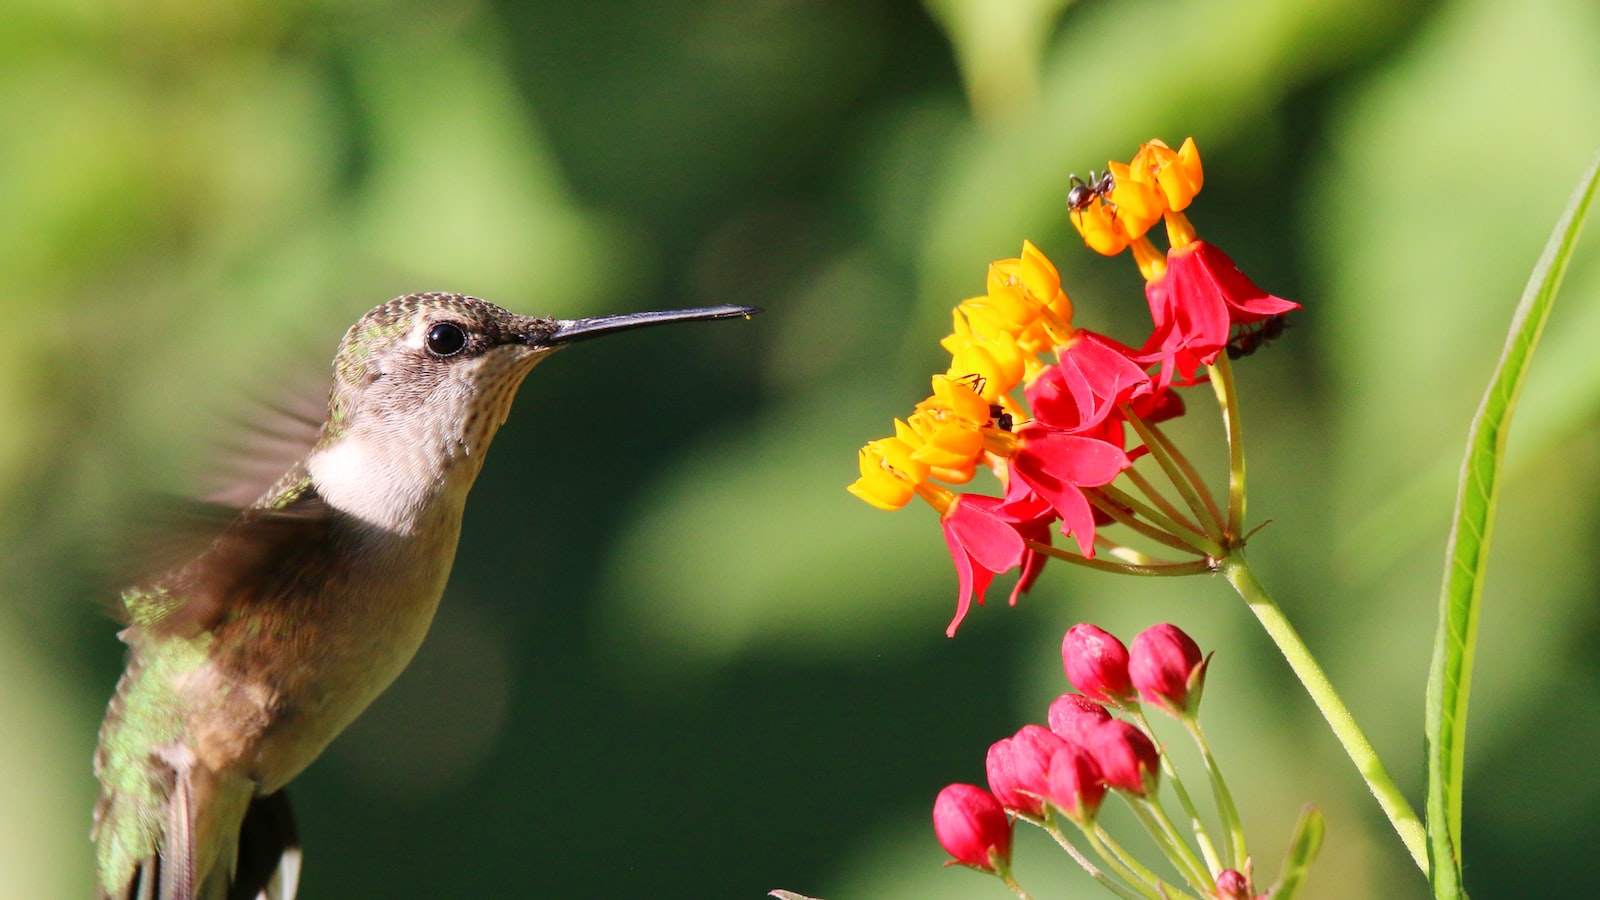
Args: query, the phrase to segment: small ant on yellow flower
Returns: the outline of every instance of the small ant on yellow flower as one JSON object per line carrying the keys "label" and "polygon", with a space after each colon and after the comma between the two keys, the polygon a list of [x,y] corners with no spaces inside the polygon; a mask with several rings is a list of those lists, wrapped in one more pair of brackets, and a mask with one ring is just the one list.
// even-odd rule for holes
{"label": "small ant on yellow flower", "polygon": [[1013,427],[1014,423],[1012,414],[1005,411],[1001,405],[997,404],[990,404],[989,409],[991,418],[994,422],[996,427],[1002,431],[1011,432]]}
{"label": "small ant on yellow flower", "polygon": [[1069,175],[1070,188],[1067,195],[1067,204],[1071,213],[1081,213],[1089,207],[1095,197],[1100,197],[1104,203],[1114,210],[1116,206],[1109,201],[1109,195],[1115,185],[1114,176],[1108,171],[1098,176],[1091,168],[1087,182],[1075,174]]}

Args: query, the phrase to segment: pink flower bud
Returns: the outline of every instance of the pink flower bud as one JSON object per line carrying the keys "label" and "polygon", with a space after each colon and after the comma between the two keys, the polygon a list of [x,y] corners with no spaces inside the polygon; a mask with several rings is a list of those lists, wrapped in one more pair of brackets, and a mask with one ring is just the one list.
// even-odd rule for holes
{"label": "pink flower bud", "polygon": [[987,792],[975,786],[966,784],[950,784],[939,793],[933,809],[934,830],[940,843],[954,858],[954,862],[986,871],[994,871],[997,863],[1008,862],[1010,858],[1013,826],[999,802]]}
{"label": "pink flower bud", "polygon": [[1216,880],[1216,891],[1214,895],[1217,900],[1259,900],[1266,897],[1265,893],[1258,898],[1252,896],[1248,877],[1236,870],[1228,869],[1218,873]]}
{"label": "pink flower bud", "polygon": [[1112,716],[1105,706],[1079,694],[1063,694],[1051,704],[1047,717],[1050,730],[1070,743],[1083,744],[1089,731],[1101,723],[1110,720]]}
{"label": "pink flower bud", "polygon": [[1143,732],[1129,723],[1114,719],[1096,727],[1089,735],[1085,747],[1093,758],[1106,784],[1141,797],[1153,792],[1158,785],[1160,760],[1158,749]]}
{"label": "pink flower bud", "polygon": [[1063,641],[1062,650],[1064,669],[1069,682],[1081,692],[1091,698],[1114,704],[1133,701],[1135,696],[1128,670],[1129,656],[1126,647],[1114,636],[1090,624],[1078,624],[1069,629]]}
{"label": "pink flower bud", "polygon": [[989,789],[1005,809],[1013,812],[1036,816],[1042,811],[1039,800],[1021,793],[1017,790],[1012,764],[1011,753],[1012,738],[1007,737],[995,742],[989,749],[986,759],[986,771]]}
{"label": "pink flower bud", "polygon": [[1182,630],[1170,624],[1158,624],[1139,634],[1133,642],[1129,666],[1131,681],[1145,700],[1181,718],[1198,705],[1205,672],[1205,660],[1197,644]]}
{"label": "pink flower bud", "polygon": [[1050,761],[1045,797],[1073,822],[1086,826],[1095,818],[1107,789],[1092,756],[1083,747],[1068,743],[1056,750]]}
{"label": "pink flower bud", "polygon": [[1041,725],[1024,725],[1011,740],[1009,747],[1012,790],[1023,796],[1028,805],[1015,807],[1019,811],[1035,816],[1042,815],[1043,799],[1047,794],[1050,761],[1055,752],[1066,745],[1062,739]]}

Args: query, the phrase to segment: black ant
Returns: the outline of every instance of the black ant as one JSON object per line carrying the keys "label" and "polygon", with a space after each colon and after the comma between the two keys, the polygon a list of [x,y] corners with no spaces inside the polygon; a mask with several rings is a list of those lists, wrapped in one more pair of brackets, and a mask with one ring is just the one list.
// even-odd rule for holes
{"label": "black ant", "polygon": [[1087,181],[1074,174],[1069,176],[1070,188],[1067,195],[1067,204],[1071,213],[1081,213],[1088,208],[1096,196],[1109,205],[1109,195],[1115,185],[1114,175],[1108,171],[1098,177],[1092,169]]}
{"label": "black ant", "polygon": [[1000,430],[1008,432],[1012,430],[1014,422],[1012,415],[1004,410],[1002,406],[998,404],[990,404],[989,409],[990,416]]}
{"label": "black ant", "polygon": [[1285,329],[1290,325],[1285,314],[1277,314],[1262,320],[1256,328],[1243,330],[1226,344],[1226,352],[1229,360],[1236,360],[1251,355],[1269,343],[1281,337]]}

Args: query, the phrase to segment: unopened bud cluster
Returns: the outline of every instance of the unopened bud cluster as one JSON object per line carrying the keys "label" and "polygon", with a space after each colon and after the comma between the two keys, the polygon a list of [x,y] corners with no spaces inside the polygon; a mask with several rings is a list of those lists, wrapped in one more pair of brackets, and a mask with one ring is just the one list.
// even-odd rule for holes
{"label": "unopened bud cluster", "polygon": [[[990,746],[985,762],[988,791],[969,784],[950,784],[939,796],[934,809],[935,834],[956,863],[999,875],[1021,896],[1026,896],[1009,873],[1013,829],[1019,820],[1048,830],[1088,873],[1123,896],[1256,900],[1272,894],[1255,892],[1238,815],[1199,726],[1198,709],[1209,662],[1193,639],[1176,626],[1161,623],[1137,635],[1130,646],[1095,625],[1077,624],[1063,638],[1062,661],[1069,682],[1078,692],[1062,694],[1049,706],[1044,725],[1029,724]],[[1199,746],[1226,839],[1214,843],[1143,711],[1148,704],[1177,719]],[[1100,824],[1099,811],[1110,794],[1125,800],[1185,883],[1171,884],[1131,855]],[[1180,828],[1167,813],[1160,796],[1164,778],[1181,804]],[[1094,863],[1062,830],[1063,822],[1070,823],[1099,859]]]}

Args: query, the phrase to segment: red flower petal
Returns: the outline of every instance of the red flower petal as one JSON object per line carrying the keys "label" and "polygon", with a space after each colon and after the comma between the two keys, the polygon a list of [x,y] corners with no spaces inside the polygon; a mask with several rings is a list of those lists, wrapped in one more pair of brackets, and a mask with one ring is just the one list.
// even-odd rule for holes
{"label": "red flower petal", "polygon": [[942,517],[943,532],[958,575],[958,605],[956,613],[947,628],[947,636],[953,636],[975,597],[981,605],[985,593],[995,575],[1020,565],[1026,548],[1014,525],[997,512],[1004,502],[997,498],[963,494],[957,497]]}
{"label": "red flower petal", "polygon": [[1224,302],[1232,325],[1251,324],[1272,316],[1300,309],[1300,304],[1269,294],[1252,282],[1224,252],[1205,241],[1197,241],[1168,255],[1168,272],[1175,293],[1216,295]]}
{"label": "red flower petal", "polygon": [[1110,483],[1132,462],[1119,447],[1101,440],[1074,435],[1042,425],[1031,424],[1018,430],[1019,448],[1011,460],[1013,473],[1040,497],[1047,501],[1061,518],[1064,532],[1073,535],[1083,556],[1094,556],[1094,516],[1092,508],[1082,491],[1082,487],[1097,487]]}
{"label": "red flower petal", "polygon": [[[1025,547],[1021,565],[1021,572],[1009,599],[1010,605],[1015,606],[1020,595],[1028,591],[1036,581],[1050,557],[1044,553]],[[1048,545],[1051,543],[1051,526],[1054,521],[1054,515],[1040,517],[1017,524],[1017,532],[1021,538]]]}
{"label": "red flower petal", "polygon": [[1145,364],[1159,363],[1162,368],[1157,380],[1158,386],[1189,380],[1197,368],[1211,364],[1228,341],[1231,326],[1248,324],[1300,308],[1299,304],[1266,293],[1247,278],[1224,253],[1209,243],[1198,240],[1167,253],[1165,274],[1145,284],[1154,326],[1153,333],[1135,357]]}
{"label": "red flower petal", "polygon": [[996,510],[1012,522],[1021,522],[1044,518],[1054,518],[1054,513],[1050,503],[1036,492],[1021,478],[1011,477],[1008,483],[1004,505]]}
{"label": "red flower petal", "polygon": [[1081,328],[1069,344],[1057,350],[1061,363],[1047,368],[1026,390],[1026,398],[1034,415],[1040,422],[1074,433],[1079,433],[1096,426],[1115,410],[1116,405],[1148,390],[1150,379],[1142,364],[1134,360],[1135,352],[1115,341]]}
{"label": "red flower petal", "polygon": [[1177,392],[1170,389],[1160,389],[1134,398],[1130,406],[1134,414],[1149,423],[1158,423],[1179,417],[1185,413],[1186,409],[1183,399]]}
{"label": "red flower petal", "polygon": [[947,627],[947,636],[953,637],[960,624],[969,610],[974,593],[981,599],[992,579],[992,573],[975,573],[970,559],[952,534],[946,529],[945,536],[958,576],[958,603],[955,615]]}
{"label": "red flower petal", "polygon": [[1014,524],[998,512],[1004,501],[997,498],[978,495],[964,494],[957,497],[943,518],[945,529],[959,540],[960,544],[976,564],[994,573],[1004,572],[1020,564],[1024,547],[1022,538],[1017,534]]}

